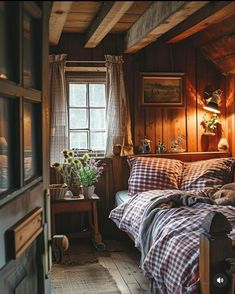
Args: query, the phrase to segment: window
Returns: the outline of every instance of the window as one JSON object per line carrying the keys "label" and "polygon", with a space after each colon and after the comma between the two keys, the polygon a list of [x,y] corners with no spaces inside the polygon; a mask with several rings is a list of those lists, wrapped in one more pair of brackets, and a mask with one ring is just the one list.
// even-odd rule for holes
{"label": "window", "polygon": [[73,148],[85,150],[89,150],[97,153],[97,155],[103,155],[104,153],[106,141],[106,110],[105,87],[105,81],[69,81],[68,85],[69,101],[69,146],[71,150]]}

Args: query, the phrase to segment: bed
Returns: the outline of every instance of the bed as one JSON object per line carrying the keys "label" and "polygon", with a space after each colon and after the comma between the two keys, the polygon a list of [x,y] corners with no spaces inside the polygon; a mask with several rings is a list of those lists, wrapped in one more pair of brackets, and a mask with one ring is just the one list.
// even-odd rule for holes
{"label": "bed", "polygon": [[204,160],[188,163],[179,160],[158,158],[150,158],[132,157],[128,159],[130,167],[130,175],[128,183],[128,190],[120,190],[116,195],[116,208],[111,211],[110,217],[120,229],[128,233],[134,241],[136,246],[141,252],[140,266],[146,276],[150,277],[152,293],[212,293],[234,293],[235,255],[233,247],[235,236],[235,207],[231,205],[235,204],[235,185],[229,183],[233,182],[235,158],[223,158]]}

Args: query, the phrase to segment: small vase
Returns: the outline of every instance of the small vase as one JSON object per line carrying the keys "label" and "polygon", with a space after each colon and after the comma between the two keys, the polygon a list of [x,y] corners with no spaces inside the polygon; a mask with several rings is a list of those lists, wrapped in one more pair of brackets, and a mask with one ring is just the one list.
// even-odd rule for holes
{"label": "small vase", "polygon": [[88,198],[92,198],[93,194],[94,196],[95,187],[93,184],[92,186],[84,187],[82,188],[84,197]]}

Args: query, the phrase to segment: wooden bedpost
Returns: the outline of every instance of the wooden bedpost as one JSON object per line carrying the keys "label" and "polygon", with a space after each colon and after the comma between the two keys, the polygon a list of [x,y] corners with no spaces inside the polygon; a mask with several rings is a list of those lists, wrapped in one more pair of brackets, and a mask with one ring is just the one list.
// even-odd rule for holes
{"label": "wooden bedpost", "polygon": [[232,248],[232,240],[228,236],[228,235],[232,229],[231,225],[227,219],[222,213],[214,212],[210,212],[203,221],[202,226],[206,231],[200,235],[200,250],[199,265],[200,287],[200,293],[203,294],[234,294],[232,291],[234,280],[234,261],[235,253]]}

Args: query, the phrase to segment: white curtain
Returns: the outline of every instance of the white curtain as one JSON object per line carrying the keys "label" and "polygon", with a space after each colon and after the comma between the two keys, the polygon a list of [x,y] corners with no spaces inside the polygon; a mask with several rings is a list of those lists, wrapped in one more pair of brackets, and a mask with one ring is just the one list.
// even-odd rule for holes
{"label": "white curtain", "polygon": [[125,89],[123,69],[123,60],[122,56],[117,56],[105,55],[106,60],[107,74],[106,89],[107,109],[106,113],[107,125],[107,136],[105,157],[113,157],[113,145],[121,145],[121,156],[129,155],[133,155],[133,146],[131,132],[131,123],[129,107],[129,103]]}
{"label": "white curtain", "polygon": [[49,73],[50,85],[51,111],[51,122],[50,145],[50,163],[52,164],[56,162],[63,162],[63,156],[61,155],[61,151],[68,148],[68,114],[66,92],[65,77],[65,73],[64,71],[66,55],[62,54],[63,55],[50,55],[49,61],[50,61]]}

